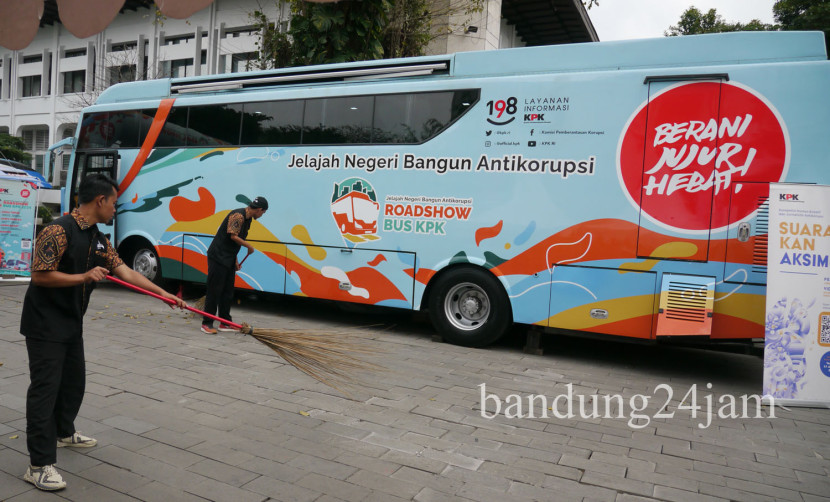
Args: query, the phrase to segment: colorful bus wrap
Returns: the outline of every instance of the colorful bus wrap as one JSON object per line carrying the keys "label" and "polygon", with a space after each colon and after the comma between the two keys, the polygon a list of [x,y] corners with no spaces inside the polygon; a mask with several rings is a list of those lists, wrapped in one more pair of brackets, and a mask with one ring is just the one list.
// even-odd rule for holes
{"label": "colorful bus wrap", "polygon": [[260,194],[271,202],[270,210],[250,228],[256,250],[237,275],[237,288],[406,309],[426,309],[440,334],[453,343],[482,346],[500,337],[513,323],[647,339],[668,336],[701,336],[713,339],[763,338],[769,182],[829,183],[830,70],[821,33],[780,32],[724,34],[526,48],[119,84],[103,92],[95,105],[84,110],[77,132],[65,205],[71,207],[79,180],[89,172],[111,172],[121,184],[115,228],[109,230],[127,261],[150,278],[203,282],[207,273],[206,251],[224,215]]}

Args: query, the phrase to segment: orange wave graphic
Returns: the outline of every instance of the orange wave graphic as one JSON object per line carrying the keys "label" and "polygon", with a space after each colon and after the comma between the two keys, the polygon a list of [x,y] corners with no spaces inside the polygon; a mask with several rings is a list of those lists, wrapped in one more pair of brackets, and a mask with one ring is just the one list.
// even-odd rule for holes
{"label": "orange wave graphic", "polygon": [[484,227],[480,228],[475,231],[475,237],[476,245],[479,246],[481,241],[490,238],[497,236],[501,232],[503,224],[503,220],[500,220],[497,224],[491,227]]}
{"label": "orange wave graphic", "polygon": [[216,202],[214,197],[209,190],[203,187],[199,187],[197,191],[200,199],[194,201],[181,196],[177,196],[172,198],[169,204],[169,209],[172,217],[177,221],[197,221],[208,217],[214,214],[216,209]]}

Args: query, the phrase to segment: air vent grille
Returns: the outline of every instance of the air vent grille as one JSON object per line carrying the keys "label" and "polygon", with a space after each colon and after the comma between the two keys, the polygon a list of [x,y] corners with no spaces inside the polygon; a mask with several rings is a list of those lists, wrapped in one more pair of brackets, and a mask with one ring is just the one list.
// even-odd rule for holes
{"label": "air vent grille", "polygon": [[708,289],[706,285],[695,284],[679,282],[670,282],[668,288],[665,315],[668,318],[682,321],[702,323],[706,322],[707,314],[707,299]]}
{"label": "air vent grille", "polygon": [[754,241],[752,271],[759,273],[767,273],[767,267],[768,240],[769,220],[769,201],[768,197],[764,196],[758,198],[758,210],[756,219]]}

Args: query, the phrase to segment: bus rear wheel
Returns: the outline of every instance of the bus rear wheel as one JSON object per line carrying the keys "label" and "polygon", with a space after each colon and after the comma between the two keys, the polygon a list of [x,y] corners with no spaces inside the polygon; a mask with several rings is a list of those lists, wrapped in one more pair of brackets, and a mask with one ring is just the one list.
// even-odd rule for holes
{"label": "bus rear wheel", "polygon": [[465,267],[449,271],[438,278],[429,300],[429,312],[432,323],[444,339],[454,344],[472,347],[481,347],[491,344],[506,333],[512,321],[511,307],[507,296],[502,286],[496,278],[482,269]]}

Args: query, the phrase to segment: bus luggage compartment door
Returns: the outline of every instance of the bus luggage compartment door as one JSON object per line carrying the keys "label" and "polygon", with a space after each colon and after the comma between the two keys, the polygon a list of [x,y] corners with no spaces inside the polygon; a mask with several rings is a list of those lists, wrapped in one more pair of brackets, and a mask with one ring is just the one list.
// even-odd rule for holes
{"label": "bus luggage compartment door", "polygon": [[593,332],[647,339],[652,338],[652,325],[656,310],[655,299],[657,276],[656,272],[610,268],[602,268],[568,265],[554,265],[552,277],[549,327]]}
{"label": "bus luggage compartment door", "polygon": [[288,254],[287,261],[286,294],[297,294],[317,298],[367,304],[412,309],[413,303],[415,253],[391,251],[290,244],[286,246]]}
{"label": "bus luggage compartment door", "polygon": [[[715,190],[706,188],[713,178],[718,157],[719,138],[704,129],[720,123],[721,81],[717,79],[689,80],[679,77],[674,80],[660,79],[646,81],[648,88],[648,104],[644,116],[638,115],[637,126],[646,128],[642,156],[642,174],[640,195],[640,228],[638,236],[637,255],[643,257],[704,261],[708,260],[711,217]],[[681,239],[671,235],[678,231],[688,235],[689,239]]]}
{"label": "bus luggage compartment door", "polygon": [[[286,272],[285,266],[286,256],[286,245],[278,242],[260,241],[249,239],[255,250],[253,254],[246,257],[246,251],[243,247],[238,256],[238,260],[244,260],[241,269],[236,273],[235,288],[248,289],[278,293],[284,293]],[[210,235],[185,233],[182,237],[181,246],[181,279],[185,281],[205,283],[207,278],[207,251],[215,236]]]}

